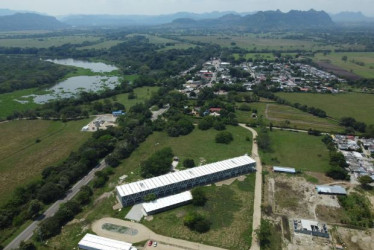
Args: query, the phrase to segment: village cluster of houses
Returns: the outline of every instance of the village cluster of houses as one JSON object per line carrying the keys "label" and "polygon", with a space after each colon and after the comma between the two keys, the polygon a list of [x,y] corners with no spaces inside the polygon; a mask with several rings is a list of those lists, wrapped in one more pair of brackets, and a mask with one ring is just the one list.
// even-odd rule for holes
{"label": "village cluster of houses", "polygon": [[[329,84],[333,81],[341,83],[345,82],[345,80],[325,71],[316,68],[312,66],[300,63],[284,62],[245,62],[238,65],[232,65],[228,62],[224,62],[219,59],[215,58],[204,63],[202,69],[195,73],[192,79],[186,82],[186,83],[181,91],[193,99],[202,87],[211,87],[216,82],[220,82],[229,85],[235,83],[241,83],[250,92],[253,86],[270,79],[273,84],[284,91],[318,92],[322,93],[326,92],[337,93],[344,91],[340,89],[334,88]],[[229,67],[234,67],[247,72],[250,77],[244,78],[238,78],[230,75]],[[184,76],[195,70],[196,66],[180,74]],[[191,91],[194,94],[190,95]]]}
{"label": "village cluster of houses", "polygon": [[340,152],[344,155],[350,171],[355,178],[365,175],[369,175],[374,179],[374,160],[371,156],[374,152],[374,138],[364,139],[366,138],[360,138],[356,136],[334,135],[333,139],[337,146]]}

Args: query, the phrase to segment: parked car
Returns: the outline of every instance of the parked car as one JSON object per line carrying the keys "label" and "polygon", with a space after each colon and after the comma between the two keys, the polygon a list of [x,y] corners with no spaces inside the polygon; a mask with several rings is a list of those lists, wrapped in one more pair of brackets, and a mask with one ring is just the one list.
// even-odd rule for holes
{"label": "parked car", "polygon": [[154,247],[157,247],[157,243],[156,240],[153,244]]}
{"label": "parked car", "polygon": [[148,243],[148,246],[152,246],[153,242],[151,239]]}

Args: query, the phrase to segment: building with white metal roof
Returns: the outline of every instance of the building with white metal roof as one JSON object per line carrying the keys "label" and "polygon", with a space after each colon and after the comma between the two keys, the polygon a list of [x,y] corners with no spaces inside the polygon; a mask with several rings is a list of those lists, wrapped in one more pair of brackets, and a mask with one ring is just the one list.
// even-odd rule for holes
{"label": "building with white metal roof", "polygon": [[340,195],[345,195],[347,194],[346,189],[340,186],[327,186],[319,185],[321,186],[316,186],[317,191],[319,194],[323,194]]}
{"label": "building with white metal roof", "polygon": [[130,243],[125,242],[102,237],[96,235],[90,234],[86,234],[78,244],[79,249],[92,250],[136,250],[136,248],[132,247],[132,244]]}
{"label": "building with white metal roof", "polygon": [[178,194],[165,197],[154,200],[154,201],[143,203],[143,208],[147,215],[155,214],[179,206],[186,204],[192,201],[193,197],[190,191],[186,191]]}
{"label": "building with white metal roof", "polygon": [[158,197],[163,197],[187,190],[188,190],[194,187],[208,184],[248,173],[255,170],[256,162],[247,155],[238,157],[185,170],[167,174],[160,176],[131,183],[122,185],[116,187],[117,194],[123,206],[131,205],[142,201],[145,196],[149,194],[154,194]]}
{"label": "building with white metal roof", "polygon": [[276,172],[292,173],[292,174],[296,173],[296,172],[295,168],[283,167],[277,166],[273,166],[273,171]]}

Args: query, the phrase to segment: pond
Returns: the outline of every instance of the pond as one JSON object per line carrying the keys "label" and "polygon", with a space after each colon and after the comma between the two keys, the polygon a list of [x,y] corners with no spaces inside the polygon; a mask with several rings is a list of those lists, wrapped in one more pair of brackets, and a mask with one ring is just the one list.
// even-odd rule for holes
{"label": "pond", "polygon": [[119,77],[97,76],[77,76],[75,77],[71,77],[64,81],[57,84],[51,88],[46,90],[48,92],[47,94],[39,95],[24,96],[24,98],[33,97],[33,101],[38,104],[42,104],[47,102],[51,100],[63,98],[69,98],[83,91],[88,92],[97,92],[101,90],[110,89],[114,89],[119,83]]}
{"label": "pond", "polygon": [[51,62],[62,65],[69,66],[73,66],[91,70],[93,72],[98,73],[111,72],[118,69],[117,67],[100,62],[92,62],[77,60],[70,58],[66,59],[55,59],[53,60],[49,59],[45,61]]}

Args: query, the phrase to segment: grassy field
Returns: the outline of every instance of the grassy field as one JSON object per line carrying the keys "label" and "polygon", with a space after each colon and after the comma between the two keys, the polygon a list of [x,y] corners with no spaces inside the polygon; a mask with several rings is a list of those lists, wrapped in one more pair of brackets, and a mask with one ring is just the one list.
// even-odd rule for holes
{"label": "grassy field", "polygon": [[277,93],[277,95],[291,102],[296,103],[304,104],[310,106],[316,107],[326,111],[327,115],[340,120],[341,117],[352,117],[359,121],[364,122],[368,124],[374,124],[374,104],[374,95],[357,93],[338,94],[336,95],[324,94],[302,93]]}
{"label": "grassy field", "polygon": [[[256,59],[259,60],[261,59],[262,60],[274,61],[275,58],[273,53],[248,53],[244,55],[244,58],[247,60],[251,59],[254,60]],[[295,53],[283,53],[280,55],[285,56],[289,56],[293,57],[297,54]],[[232,55],[234,55],[235,59],[239,59],[240,55],[236,53]]]}
{"label": "grassy field", "polygon": [[87,46],[82,47],[78,48],[79,50],[90,49],[108,49],[116,45],[117,45],[123,41],[117,40],[107,40],[93,45]]}
{"label": "grassy field", "polygon": [[[316,62],[320,61],[324,61],[342,68],[355,74],[365,78],[374,78],[374,52],[340,52],[338,53],[332,53],[325,55],[321,53],[316,54],[314,58],[311,58]],[[343,61],[342,58],[343,56],[347,56],[347,61]],[[361,66],[356,63],[365,63]]]}
{"label": "grassy field", "polygon": [[329,166],[329,153],[326,147],[321,140],[322,137],[311,136],[305,133],[274,130],[272,132],[268,132],[271,140],[272,152],[260,152],[262,161],[267,165],[275,165],[295,168],[299,170],[315,172],[324,172],[328,170]]}
{"label": "grassy field", "polygon": [[117,95],[114,99],[120,103],[122,103],[126,108],[127,109],[133,106],[138,103],[141,103],[145,101],[150,98],[152,93],[157,91],[160,88],[158,87],[140,87],[142,88],[138,88],[134,89],[134,94],[135,92],[136,98],[134,99],[128,99],[128,93],[124,94]]}
{"label": "grassy field", "polygon": [[337,122],[329,119],[316,117],[310,114],[289,106],[276,104],[267,104],[266,112],[265,113],[266,119],[273,123],[274,126],[289,127],[291,128],[307,130],[311,128],[312,129],[329,132],[332,131],[343,131],[344,129],[343,127],[339,126]]}
{"label": "grassy field", "polygon": [[[39,105],[32,101],[32,97],[25,98],[22,96],[26,96],[37,93],[39,91],[35,88],[31,88],[33,89],[28,89],[16,91],[10,93],[0,94],[0,118],[5,118],[9,115],[13,114],[14,111],[26,111],[26,110],[35,108]],[[28,103],[23,104],[25,103],[18,102],[15,100],[23,101],[27,101]]]}
{"label": "grassy field", "polygon": [[36,38],[14,39],[0,39],[0,47],[5,47],[36,48],[48,48],[54,46],[61,46],[61,45],[70,43],[73,44],[80,44],[86,41],[90,42],[94,42],[99,41],[99,37],[81,35],[78,35],[74,36],[68,36],[50,37]]}
{"label": "grassy field", "polygon": [[[140,175],[140,162],[147,158],[156,151],[166,147],[171,147],[175,156],[179,156],[180,162],[187,158],[193,158],[196,164],[198,164],[202,161],[209,163],[218,161],[233,157],[240,156],[251,152],[251,141],[246,141],[247,136],[252,137],[250,132],[240,127],[234,127],[230,126],[226,129],[233,134],[234,141],[228,145],[215,143],[215,135],[219,132],[213,129],[203,131],[196,128],[191,134],[177,138],[168,136],[162,132],[156,132],[149,136],[146,142],[142,143],[139,148],[134,151],[131,157],[123,161],[117,175],[119,176],[127,174],[131,180],[138,179]],[[131,175],[128,173],[134,173]]]}
{"label": "grassy field", "polygon": [[[81,128],[88,123],[88,120],[74,121],[66,123],[49,121],[35,120],[30,121],[22,120],[3,123],[0,124],[1,135],[0,140],[0,204],[9,198],[14,188],[35,179],[40,178],[41,171],[46,167],[55,164],[64,159],[74,150],[75,150],[89,138],[92,134],[80,132]],[[42,140],[37,144],[36,139]]]}
{"label": "grassy field", "polygon": [[199,42],[211,43],[218,44],[224,47],[237,46],[241,48],[252,50],[256,49],[259,50],[265,49],[286,50],[293,50],[297,49],[314,51],[316,50],[329,49],[331,50],[341,48],[360,48],[360,45],[347,45],[343,44],[334,46],[330,45],[327,45],[311,41],[303,40],[299,40],[283,39],[282,36],[269,34],[242,34],[238,35],[233,35],[229,36],[225,35],[218,35],[196,36],[183,36],[182,38],[190,41]]}
{"label": "grassy field", "polygon": [[[255,175],[251,174],[242,182],[236,181],[232,184],[228,186],[225,185],[220,187],[214,186],[204,187],[208,200],[204,207],[196,207],[189,205],[159,214],[155,215],[152,221],[144,221],[144,224],[154,231],[160,234],[188,240],[195,242],[199,242],[229,249],[247,249],[251,245],[252,221]],[[212,222],[210,231],[206,233],[201,234],[190,231],[187,227],[183,225],[183,218],[185,214],[193,211],[204,215]]]}
{"label": "grassy field", "polygon": [[[258,120],[251,117],[252,114],[254,109],[257,110],[258,118],[263,119],[265,118],[265,111],[267,103],[263,102],[257,102],[253,103],[249,103],[250,108],[251,106],[252,111],[242,111],[237,109],[235,112],[239,123],[249,123],[253,121]],[[241,103],[236,103],[236,106],[240,107]]]}

